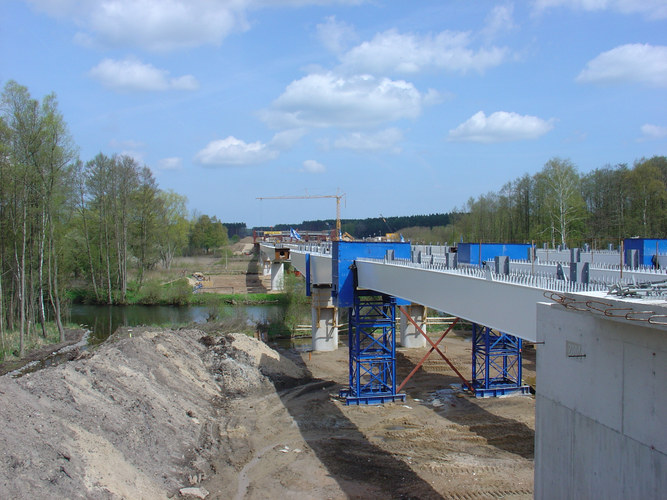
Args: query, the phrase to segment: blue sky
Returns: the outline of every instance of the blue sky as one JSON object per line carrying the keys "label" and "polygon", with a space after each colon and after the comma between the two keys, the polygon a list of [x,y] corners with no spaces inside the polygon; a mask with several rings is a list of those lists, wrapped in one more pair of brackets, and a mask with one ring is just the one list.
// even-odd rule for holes
{"label": "blue sky", "polygon": [[506,181],[537,172],[553,157],[569,158],[581,172],[667,153],[667,0],[404,1],[371,0],[4,0],[0,6],[0,84],[16,79],[38,99],[54,91],[83,162],[98,154],[128,153],[152,169],[161,187],[187,196],[190,209],[253,226],[335,217],[334,199],[257,201],[262,196],[346,194],[341,216],[351,218],[437,213],[464,206],[469,197],[499,189]]}

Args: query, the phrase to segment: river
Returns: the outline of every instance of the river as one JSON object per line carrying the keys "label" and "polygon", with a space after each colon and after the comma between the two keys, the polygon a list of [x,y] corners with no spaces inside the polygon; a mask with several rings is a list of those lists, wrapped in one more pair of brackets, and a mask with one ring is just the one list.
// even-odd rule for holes
{"label": "river", "polygon": [[274,304],[258,305],[190,306],[146,306],[140,305],[118,306],[73,304],[70,308],[68,314],[65,319],[69,322],[85,327],[91,331],[89,344],[97,344],[103,341],[119,327],[126,326],[154,325],[171,327],[196,323],[205,323],[209,321],[227,321],[231,323],[248,325],[260,323],[266,323],[280,318],[284,310],[283,306]]}

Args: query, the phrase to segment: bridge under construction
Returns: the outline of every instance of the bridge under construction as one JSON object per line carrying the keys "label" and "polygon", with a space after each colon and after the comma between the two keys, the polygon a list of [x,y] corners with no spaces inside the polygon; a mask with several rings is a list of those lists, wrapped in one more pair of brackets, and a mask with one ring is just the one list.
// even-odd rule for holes
{"label": "bridge under construction", "polygon": [[536,439],[535,446],[535,497],[540,498],[659,498],[667,489],[667,434],[664,430],[667,400],[663,387],[667,381],[667,285],[662,240],[656,241],[654,259],[647,264],[638,248],[623,252],[592,252],[588,249],[554,250],[528,248],[523,259],[509,258],[513,248],[487,249],[472,243],[467,256],[459,248],[420,246],[397,242],[321,242],[317,244],[261,243],[260,248],[265,271],[272,276],[272,287],[280,289],[286,261],[305,276],[307,293],[312,296],[312,341],[314,350],[330,350],[338,347],[338,309],[348,310],[349,385],[341,394],[348,404],[373,404],[403,399],[402,386],[396,379],[395,352],[397,343],[405,347],[423,347],[427,343],[446,360],[438,345],[425,332],[426,307],[473,323],[472,379],[460,378],[463,386],[480,398],[527,391],[521,379],[522,341],[537,345]]}

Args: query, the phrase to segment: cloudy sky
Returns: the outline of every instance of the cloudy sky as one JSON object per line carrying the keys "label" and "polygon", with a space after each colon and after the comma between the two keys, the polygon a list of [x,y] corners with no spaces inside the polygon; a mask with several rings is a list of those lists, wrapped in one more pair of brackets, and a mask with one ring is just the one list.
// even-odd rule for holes
{"label": "cloudy sky", "polygon": [[355,218],[446,212],[464,205],[471,196],[500,189],[505,182],[536,172],[553,156],[570,159],[583,171],[667,153],[667,0],[543,0],[507,1],[421,0],[417,2],[380,0],[2,0],[0,7],[0,84],[12,79],[28,87],[34,98],[54,92],[84,162],[101,152],[130,154],[153,170],[161,188],[187,195],[191,209],[250,226],[335,217],[335,200],[255,200],[263,196],[346,194],[342,217]]}

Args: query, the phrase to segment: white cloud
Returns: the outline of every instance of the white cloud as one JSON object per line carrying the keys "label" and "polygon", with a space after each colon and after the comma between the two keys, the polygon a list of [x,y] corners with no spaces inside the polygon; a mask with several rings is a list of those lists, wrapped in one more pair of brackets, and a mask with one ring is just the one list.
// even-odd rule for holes
{"label": "white cloud", "polygon": [[662,19],[667,18],[667,5],[664,0],[536,0],[534,4],[536,11],[540,12],[553,7],[566,7],[577,10],[592,11],[611,10],[625,14],[644,14],[646,17],[654,19]]}
{"label": "white cloud", "polygon": [[355,40],[357,36],[353,27],[343,22],[337,21],[334,15],[326,18],[325,22],[317,25],[317,30],[318,36],[323,45],[329,50],[335,53],[339,53],[346,49],[349,44]]}
{"label": "white cloud", "polygon": [[123,60],[104,59],[96,66],[90,70],[89,75],[106,87],[118,91],[149,91],[182,90],[196,90],[199,86],[197,81],[191,74],[170,79],[168,71],[159,69],[149,64],[145,64],[134,58],[127,58]]}
{"label": "white cloud", "polygon": [[199,83],[196,78],[192,75],[186,75],[174,78],[170,80],[170,87],[177,90],[197,90],[199,87]]}
{"label": "white cloud", "polygon": [[646,44],[627,44],[615,48],[599,55],[589,62],[581,73],[577,76],[576,81],[582,83],[640,83],[658,87],[667,87],[667,46],[654,46]]}
{"label": "white cloud", "polygon": [[56,17],[71,19],[83,30],[78,39],[88,39],[90,43],[114,47],[139,47],[144,49],[162,51],[211,44],[217,45],[230,33],[247,29],[249,25],[245,19],[245,12],[251,4],[249,0],[60,0],[29,0],[35,7]]}
{"label": "white cloud", "polygon": [[351,133],[336,140],[333,145],[337,148],[346,149],[350,149],[358,151],[390,151],[396,153],[402,151],[397,145],[403,138],[403,133],[398,128],[389,128],[378,132],[369,134],[358,132]]}
{"label": "white cloud", "polygon": [[168,157],[158,161],[158,170],[181,170],[183,163],[182,158],[178,157]]}
{"label": "white cloud", "polygon": [[341,56],[342,68],[357,72],[368,72],[378,74],[396,73],[411,74],[426,70],[439,69],[462,73],[473,71],[481,73],[487,69],[501,64],[508,58],[507,48],[492,47],[475,50],[471,48],[471,34],[463,32],[444,31],[434,36],[428,35],[401,34],[394,30],[377,34],[371,41],[360,44]]}
{"label": "white cloud", "polygon": [[143,142],[130,139],[124,140],[111,139],[109,142],[109,147],[117,154],[127,156],[133,158],[137,163],[142,164],[144,163],[145,151],[145,145]]}
{"label": "white cloud", "polygon": [[552,121],[546,121],[537,117],[502,111],[493,113],[487,117],[484,112],[479,111],[468,120],[449,132],[448,141],[491,143],[535,139],[550,131],[553,127]]}
{"label": "white cloud", "polygon": [[305,160],[303,163],[304,170],[303,171],[316,174],[323,173],[326,171],[326,167],[322,164],[314,160]]}
{"label": "white cloud", "polygon": [[74,22],[82,31],[76,38],[86,44],[110,47],[127,47],[158,51],[163,51],[207,45],[219,45],[223,39],[232,33],[250,29],[246,16],[249,10],[262,7],[295,6],[314,4],[358,4],[360,0],[26,0],[35,8],[52,16]]}
{"label": "white cloud", "polygon": [[264,120],[271,125],[279,128],[312,127],[329,127],[362,128],[406,118],[415,118],[419,116],[423,105],[435,101],[435,91],[423,95],[409,82],[384,78],[376,78],[370,75],[338,76],[331,72],[308,75],[289,84],[282,95],[273,102],[271,108],[263,113]]}
{"label": "white cloud", "polygon": [[651,124],[645,124],[641,127],[641,131],[643,135],[643,140],[660,139],[667,138],[667,127],[664,127]]}
{"label": "white cloud", "polygon": [[119,152],[119,154],[123,156],[127,156],[132,158],[139,164],[144,164],[145,153],[146,152],[137,150],[126,149]]}
{"label": "white cloud", "polygon": [[487,16],[485,20],[485,25],[481,33],[486,39],[492,39],[505,32],[511,31],[515,29],[516,25],[513,20],[513,4],[508,5],[498,5],[493,8]]}
{"label": "white cloud", "polygon": [[290,149],[307,133],[306,129],[298,128],[296,129],[291,129],[283,131],[276,133],[270,142],[271,146],[280,150],[285,150]]}
{"label": "white cloud", "polygon": [[212,166],[236,166],[256,164],[265,162],[277,158],[279,152],[275,149],[261,142],[247,143],[232,136],[229,136],[224,139],[211,141],[205,148],[198,152],[195,157],[195,161],[203,165]]}

